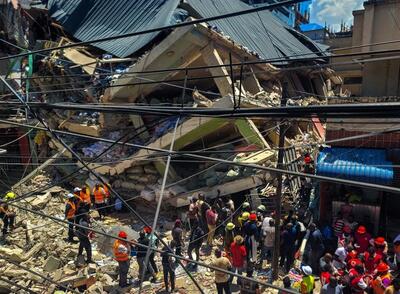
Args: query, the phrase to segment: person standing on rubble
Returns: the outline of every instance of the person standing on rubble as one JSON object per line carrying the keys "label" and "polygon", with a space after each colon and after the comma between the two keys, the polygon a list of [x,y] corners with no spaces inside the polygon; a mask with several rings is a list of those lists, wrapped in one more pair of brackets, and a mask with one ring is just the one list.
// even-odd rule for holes
{"label": "person standing on rubble", "polygon": [[0,217],[3,221],[3,228],[2,230],[3,236],[7,235],[8,231],[8,229],[12,230],[14,228],[15,214],[13,211],[11,211],[7,203],[1,203],[0,206]]}
{"label": "person standing on rubble", "polygon": [[[146,234],[146,236],[149,240],[149,245],[153,248],[157,248],[158,246],[158,240],[156,236],[151,234],[152,230],[153,229],[149,226],[145,226],[147,227],[144,227],[144,231]],[[158,269],[155,260],[154,261],[155,255],[155,251],[151,251],[149,258],[149,262],[152,267],[156,275],[158,274]]]}
{"label": "person standing on rubble", "polygon": [[[130,284],[127,277],[128,275],[130,264],[130,256],[131,248],[130,244],[126,241],[121,240],[117,239],[114,243],[113,248],[114,259],[118,262],[119,268],[118,266],[119,274],[119,285],[121,288],[128,287]],[[123,239],[127,239],[127,235],[125,231],[120,231],[118,235],[119,238]]]}
{"label": "person standing on rubble", "polygon": [[95,202],[95,206],[99,214],[100,218],[102,218],[105,214],[104,215],[105,211],[104,210],[106,205],[105,201],[106,197],[106,193],[100,183],[96,184],[93,190],[93,193]]}
{"label": "person standing on rubble", "polygon": [[85,185],[83,185],[80,192],[80,198],[82,199],[82,203],[84,207],[87,211],[89,211],[91,206],[91,195],[89,187]]}
{"label": "person standing on rubble", "polygon": [[[192,252],[195,251],[196,257],[196,261],[199,261],[200,257],[200,249],[202,245],[204,237],[204,232],[200,226],[199,227],[199,222],[196,220],[193,224],[193,226],[189,240],[188,251],[188,256],[191,260],[195,260],[193,258]],[[195,271],[197,268],[197,264],[195,264],[190,268]]]}
{"label": "person standing on rubble", "polygon": [[67,198],[65,210],[65,219],[69,222],[68,229],[68,237],[67,241],[72,243],[75,242],[73,238],[74,238],[74,231],[75,217],[77,209],[76,202],[74,194],[70,193],[67,196]]}
{"label": "person standing on rubble", "polygon": [[194,226],[194,221],[195,223],[198,219],[198,208],[196,202],[197,202],[197,198],[192,198],[191,200],[190,198],[190,203],[189,208],[187,213],[187,217],[189,224],[189,230],[192,231]]}
{"label": "person standing on rubble", "polygon": [[[223,294],[225,291],[225,294],[231,294],[229,279],[230,279],[230,275],[219,271],[215,271],[215,281],[217,289],[217,293],[219,294]],[[216,268],[220,268],[224,270],[228,270],[232,267],[231,263],[227,257],[222,256],[222,254],[221,250],[217,249],[216,248],[215,253],[216,259],[210,264]]]}
{"label": "person standing on rubble", "polygon": [[137,262],[139,267],[138,272],[139,278],[142,282],[146,277],[148,272],[152,275],[153,279],[155,282],[157,278],[154,270],[151,264],[149,263],[148,262],[146,270],[143,277],[143,270],[145,266],[145,260],[147,252],[147,248],[139,245],[149,246],[150,242],[146,235],[145,231],[140,231],[139,235],[139,239],[137,241],[138,244],[135,249],[137,253]]}
{"label": "person standing on rubble", "polygon": [[169,292],[169,283],[170,281],[171,288],[171,292],[175,292],[175,267],[173,259],[169,254],[172,253],[168,247],[170,246],[165,245],[162,250],[161,257],[161,261],[163,269],[164,281],[166,292]]}
{"label": "person standing on rubble", "polygon": [[89,217],[87,213],[84,213],[81,217],[78,223],[80,226],[76,228],[76,234],[79,240],[79,243],[78,256],[82,256],[83,252],[83,249],[85,249],[87,257],[86,262],[88,263],[92,263],[92,255],[91,244],[89,238],[89,232],[90,234],[89,225]]}
{"label": "person standing on rubble", "polygon": [[257,260],[257,250],[258,244],[257,240],[259,240],[259,232],[257,226],[257,216],[255,213],[251,213],[249,217],[249,221],[244,225],[243,230],[245,237],[245,244],[247,252],[247,258],[248,262],[252,264],[256,262]]}
{"label": "person standing on rubble", "polygon": [[216,208],[214,205],[213,207],[208,209],[206,213],[206,218],[208,229],[208,231],[207,244],[209,248],[212,248],[216,227],[218,215],[216,212]]}
{"label": "person standing on rubble", "polygon": [[173,245],[175,248],[175,254],[181,256],[182,256],[182,248],[184,244],[183,235],[182,223],[180,219],[176,219],[174,226],[174,227],[171,232],[173,241]]}
{"label": "person standing on rubble", "polygon": [[199,208],[199,217],[200,223],[204,232],[207,233],[208,233],[208,229],[206,215],[207,210],[210,209],[210,205],[207,202],[203,193],[200,193],[199,196],[198,206]]}
{"label": "person standing on rubble", "polygon": [[226,225],[225,230],[225,232],[223,240],[224,248],[225,253],[230,253],[230,251],[231,245],[234,240],[235,234],[235,225],[231,222],[230,222]]}

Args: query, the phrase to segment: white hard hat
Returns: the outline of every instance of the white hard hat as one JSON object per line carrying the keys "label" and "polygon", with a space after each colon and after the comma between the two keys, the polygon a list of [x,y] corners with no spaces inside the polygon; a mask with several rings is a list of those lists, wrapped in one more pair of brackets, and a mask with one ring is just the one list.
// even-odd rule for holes
{"label": "white hard hat", "polygon": [[78,192],[82,191],[81,188],[77,187],[75,187],[74,190],[74,192]]}
{"label": "white hard hat", "polygon": [[312,273],[312,268],[309,266],[302,266],[301,269],[304,273],[306,275],[311,275]]}
{"label": "white hard hat", "polygon": [[74,195],[72,193],[68,193],[67,196],[67,198],[74,198]]}

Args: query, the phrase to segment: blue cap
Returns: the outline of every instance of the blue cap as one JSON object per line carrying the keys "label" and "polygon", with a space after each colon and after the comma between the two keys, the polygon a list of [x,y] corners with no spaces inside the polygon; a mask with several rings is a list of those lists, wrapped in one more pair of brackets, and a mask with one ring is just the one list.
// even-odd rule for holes
{"label": "blue cap", "polygon": [[397,236],[394,240],[393,243],[400,243],[400,234],[398,235]]}

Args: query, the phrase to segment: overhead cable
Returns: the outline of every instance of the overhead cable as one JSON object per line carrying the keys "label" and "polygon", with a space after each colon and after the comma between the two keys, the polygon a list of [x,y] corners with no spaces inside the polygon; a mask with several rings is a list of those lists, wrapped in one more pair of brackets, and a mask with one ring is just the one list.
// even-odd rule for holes
{"label": "overhead cable", "polygon": [[[330,177],[314,175],[286,170],[268,167],[263,166],[255,164],[248,164],[237,162],[225,160],[217,158],[199,155],[190,153],[186,151],[182,152],[172,151],[171,153],[175,156],[182,156],[205,160],[214,161],[232,165],[246,167],[278,173],[307,178],[315,179],[319,181],[324,181],[360,187],[367,188],[384,191],[392,193],[400,194],[400,188],[369,183]],[[126,143],[125,145],[144,149],[157,152],[162,152],[169,153],[169,151],[164,149],[151,147],[130,143]],[[385,131],[371,133],[371,136],[375,136],[379,134],[391,133],[400,131],[400,127],[396,128],[392,128],[384,130]],[[92,136],[85,135],[69,132],[53,130],[54,133],[61,134],[70,135],[80,137],[90,137]],[[101,138],[97,138],[98,141],[102,141],[111,143],[116,141]],[[32,126],[22,124],[13,122],[12,124],[26,127],[31,128]],[[4,122],[1,119],[0,122]],[[39,126],[34,128],[40,128]]]}

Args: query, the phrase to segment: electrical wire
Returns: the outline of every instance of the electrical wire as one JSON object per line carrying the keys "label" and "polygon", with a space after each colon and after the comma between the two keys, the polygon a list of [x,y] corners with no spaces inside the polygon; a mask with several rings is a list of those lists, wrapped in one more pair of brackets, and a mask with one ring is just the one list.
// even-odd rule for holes
{"label": "electrical wire", "polygon": [[261,6],[239,11],[234,12],[205,18],[201,18],[189,21],[182,22],[171,25],[155,28],[134,32],[119,35],[115,36],[107,37],[86,41],[73,43],[55,47],[36,50],[32,50],[29,54],[23,53],[17,54],[4,57],[0,57],[0,60],[4,60],[18,57],[47,52],[63,49],[92,44],[101,42],[114,40],[151,33],[169,30],[181,27],[189,26],[193,25],[212,21],[220,19],[224,19],[242,15],[250,14],[256,12],[266,10],[271,10],[278,7],[288,5],[304,2],[306,0],[289,0],[272,4]]}
{"label": "electrical wire", "polygon": [[[43,94],[81,91],[89,89],[96,89],[132,86],[148,85],[155,84],[165,84],[169,86],[173,86],[172,82],[184,82],[185,79],[179,79],[161,80],[157,81],[149,79],[146,80],[151,80],[147,82],[130,83],[126,83],[118,84],[116,83],[108,85],[88,86],[80,88],[67,88],[54,90],[40,91],[33,91],[29,93],[34,94]],[[367,60],[360,59],[349,61],[340,62],[332,63],[334,62],[329,62],[325,64],[311,65],[284,67],[277,70],[276,69],[277,73],[287,71],[299,70],[314,69],[323,69],[321,68],[343,65],[350,65],[354,64],[375,62],[380,60],[376,58],[374,59],[365,59]],[[200,77],[193,77],[187,78],[187,81],[198,80],[206,80],[226,77],[230,77],[230,74],[221,75]],[[400,50],[396,49],[389,52],[384,51],[365,53],[360,55],[384,53],[396,52],[400,52]],[[386,60],[395,59],[399,59],[399,56],[393,56],[383,59]],[[252,73],[243,73],[244,76],[250,75],[263,72],[256,71]],[[206,68],[222,67],[222,65],[203,66]],[[237,65],[240,66],[245,65],[249,62],[243,62]],[[140,77],[134,76],[135,79],[145,79]],[[261,64],[266,62],[257,62]],[[183,86],[178,86],[176,87],[180,88]],[[337,57],[344,57],[342,56],[334,56]],[[258,63],[253,62],[254,65]],[[356,54],[361,54],[359,53],[353,53]],[[8,95],[3,95],[4,97]]]}
{"label": "electrical wire", "polygon": [[[52,128],[47,125],[43,118],[30,107],[26,102],[13,88],[4,78],[0,76],[0,79],[5,85],[20,101],[33,116],[42,124],[53,137],[56,140],[66,149],[87,169],[89,173],[93,175],[101,184],[106,185],[107,183],[103,179],[103,178],[96,174],[82,158],[67,144],[65,142]],[[137,219],[141,222],[146,226],[150,226],[149,225],[146,220],[131,206],[126,202],[124,198],[111,187],[109,187],[109,191],[119,199]],[[199,290],[201,292],[203,292],[200,286],[189,271],[185,267],[184,270],[188,276],[193,282]],[[154,233],[155,237],[160,240],[160,242],[170,250],[171,250],[170,246],[159,236],[161,235]],[[182,267],[184,266],[180,260],[179,263]]]}
{"label": "electrical wire", "polygon": [[[359,182],[351,180],[342,179],[338,178],[336,179],[329,177],[324,176],[314,175],[291,171],[257,165],[258,164],[246,164],[238,162],[230,161],[217,158],[204,156],[196,154],[192,154],[189,152],[176,154],[173,150],[173,155],[183,156],[197,159],[208,160],[239,166],[252,168],[256,169],[263,170],[275,173],[281,173],[289,175],[307,178],[315,179],[320,181],[324,181],[350,185],[378,190],[385,191],[398,194],[400,193],[400,189],[394,187],[382,185],[373,184],[364,182]],[[152,151],[163,152],[167,152],[169,151],[159,148],[155,148],[136,144],[126,143],[127,146],[130,146],[144,149]],[[392,129],[388,129],[384,131],[372,133],[370,136],[376,136],[374,135],[400,131],[400,128],[394,128]],[[64,132],[53,130],[54,133],[58,134],[62,133],[64,134],[75,135],[79,137],[89,137],[86,135],[76,134],[69,132]],[[114,142],[116,141],[102,139],[103,141],[110,142]],[[15,123],[22,126],[31,127],[23,124]]]}
{"label": "electrical wire", "polygon": [[392,102],[388,103],[377,103],[361,104],[363,103],[347,104],[313,105],[305,107],[301,106],[289,106],[281,107],[236,109],[216,108],[207,109],[187,107],[170,107],[166,109],[153,106],[152,107],[130,106],[120,106],[108,105],[96,106],[88,104],[79,104],[59,103],[55,104],[45,103],[27,103],[31,108],[50,109],[77,110],[92,111],[108,113],[121,113],[161,115],[165,116],[172,115],[182,115],[186,116],[190,115],[218,117],[223,118],[252,117],[262,116],[285,118],[316,117],[329,118],[361,118],[359,117],[389,118],[400,117],[400,102]]}

